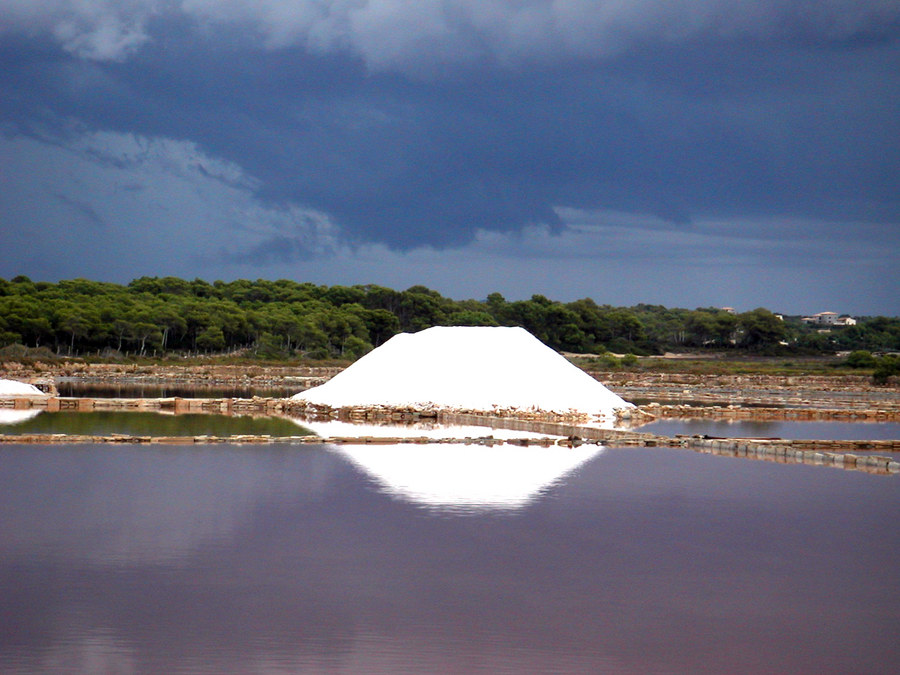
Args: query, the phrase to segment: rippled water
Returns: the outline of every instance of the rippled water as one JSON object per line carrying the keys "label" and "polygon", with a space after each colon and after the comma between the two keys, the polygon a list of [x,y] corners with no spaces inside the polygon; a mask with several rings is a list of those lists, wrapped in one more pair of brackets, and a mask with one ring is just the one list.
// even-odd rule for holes
{"label": "rippled water", "polygon": [[895,569],[900,558],[900,478],[704,455],[677,449],[546,449],[517,456],[460,455],[454,467],[453,447],[419,446],[428,460],[413,470],[407,461],[377,455],[378,448],[309,446],[84,446],[0,446],[0,598],[0,669],[1,673],[195,673],[893,673],[900,658],[900,583]]}

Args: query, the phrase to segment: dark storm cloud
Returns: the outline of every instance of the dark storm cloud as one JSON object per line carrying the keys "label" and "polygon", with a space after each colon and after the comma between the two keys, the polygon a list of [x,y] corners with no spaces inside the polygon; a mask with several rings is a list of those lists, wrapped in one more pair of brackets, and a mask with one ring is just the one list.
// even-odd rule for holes
{"label": "dark storm cloud", "polygon": [[[0,129],[9,143],[24,138],[57,148],[45,161],[78,155],[69,174],[53,174],[68,187],[46,186],[68,201],[73,216],[45,218],[37,204],[31,217],[43,219],[48,230],[88,226],[91,211],[111,227],[156,223],[142,213],[133,218],[126,199],[94,196],[76,181],[78,174],[114,176],[118,194],[130,191],[143,209],[169,194],[160,232],[181,231],[190,220],[209,244],[219,232],[239,231],[242,247],[212,245],[192,258],[240,265],[259,273],[341,245],[383,244],[403,252],[426,246],[483,248],[491,231],[519,255],[585,256],[587,234],[623,256],[663,256],[681,236],[709,255],[761,240],[777,250],[760,258],[791,258],[782,242],[807,242],[820,260],[828,248],[861,241],[900,249],[900,73],[900,6],[895,2],[736,0],[632,2],[505,0],[304,2],[296,0],[0,0]],[[9,218],[25,219],[27,212],[9,199]],[[548,236],[516,238],[532,226]],[[211,193],[221,201],[205,212],[201,206]],[[655,244],[640,233],[649,228],[659,234]],[[220,170],[225,163],[236,177],[231,184]],[[25,145],[7,152],[22,159]]]}
{"label": "dark storm cloud", "polygon": [[360,57],[371,70],[429,71],[450,64],[472,64],[489,60],[500,64],[604,57],[628,51],[638,44],[678,44],[699,40],[732,40],[801,41],[808,44],[868,44],[895,37],[900,11],[892,0],[825,0],[818,2],[785,0],[673,0],[663,3],[653,0],[610,1],[598,0],[446,0],[441,2],[412,0],[109,0],[3,0],[2,5],[7,31],[49,37],[69,53],[91,60],[124,60],[160,39],[153,23],[173,17],[185,20],[207,35],[225,33],[222,39],[231,40],[242,32],[269,50],[297,46],[311,53],[346,52]]}
{"label": "dark storm cloud", "polygon": [[93,226],[99,232],[109,229],[103,219],[91,205],[72,198],[62,194],[51,195],[66,206],[69,207],[83,217],[83,221]]}
{"label": "dark storm cloud", "polygon": [[[699,211],[740,211],[749,205],[763,213],[779,210],[825,215],[842,209],[849,218],[897,218],[892,171],[900,128],[892,112],[876,105],[885,82],[877,73],[842,73],[852,91],[808,79],[822,76],[803,67],[777,71],[775,63],[738,50],[705,54],[706,76],[699,75],[701,55],[672,54],[667,59],[592,67],[558,68],[437,83],[406,82],[389,75],[365,76],[349,62],[260,51],[237,67],[231,54],[196,54],[186,45],[181,51],[105,68],[89,63],[44,66],[67,87],[54,92],[60,116],[77,116],[90,126],[196,140],[213,153],[237,162],[263,181],[266,198],[312,204],[334,214],[350,230],[403,246],[421,241],[454,242],[469,237],[476,227],[510,230],[532,222],[554,222],[553,205],[645,210],[685,224]],[[86,95],[73,82],[93,82]],[[849,99],[876,101],[868,110]],[[746,76],[753,95],[737,88]],[[679,72],[689,73],[699,81],[681,82]],[[821,64],[838,58],[826,51]],[[185,72],[184,61],[200,66]]]}

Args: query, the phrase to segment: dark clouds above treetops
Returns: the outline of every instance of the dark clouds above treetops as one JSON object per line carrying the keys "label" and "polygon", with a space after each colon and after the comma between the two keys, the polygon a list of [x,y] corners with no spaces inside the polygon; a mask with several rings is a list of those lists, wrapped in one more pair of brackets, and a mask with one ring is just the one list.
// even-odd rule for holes
{"label": "dark clouds above treetops", "polygon": [[[324,282],[389,281],[398,266],[454,283],[442,260],[483,260],[468,283],[494,284],[498,260],[540,261],[549,269],[606,255],[605,268],[645,275],[635,287],[668,289],[669,296],[622,299],[692,304],[740,304],[726,297],[696,297],[699,282],[675,285],[651,259],[681,264],[728,260],[723,295],[743,293],[754,306],[780,297],[773,287],[752,300],[741,279],[769,275],[803,292],[853,300],[865,296],[884,313],[900,311],[887,285],[900,285],[889,259],[900,247],[900,44],[900,4],[895,1],[634,0],[630,2],[511,0],[380,1],[180,0],[0,0],[0,134],[2,242],[17,258],[4,261],[1,273],[127,277],[130,272],[217,276],[324,275],[323,259],[346,276]],[[48,262],[79,247],[89,231],[102,231],[113,255],[89,264]],[[574,288],[599,297],[588,284],[550,275],[534,288],[524,275],[507,277],[507,293]],[[52,235],[36,246],[30,228],[38,220]],[[348,278],[363,271],[384,278]],[[604,271],[582,261],[601,281]]]}

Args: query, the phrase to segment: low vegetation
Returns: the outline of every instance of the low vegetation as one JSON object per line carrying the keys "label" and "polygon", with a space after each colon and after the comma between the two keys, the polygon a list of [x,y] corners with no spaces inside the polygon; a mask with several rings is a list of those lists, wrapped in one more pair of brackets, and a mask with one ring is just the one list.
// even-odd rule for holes
{"label": "low vegetation", "polygon": [[672,351],[714,353],[719,360],[698,359],[691,368],[737,369],[741,359],[759,369],[762,356],[781,358],[782,368],[809,368],[806,357],[852,352],[847,360],[829,364],[869,370],[882,382],[895,375],[897,358],[889,354],[900,350],[900,317],[859,317],[857,325],[830,327],[824,331],[790,316],[779,317],[763,307],[737,315],[715,308],[684,309],[642,304],[631,307],[600,305],[590,298],[564,303],[537,294],[526,300],[509,302],[497,292],[482,300],[453,300],[421,285],[400,291],[374,285],[326,286],[283,280],[192,281],[171,277],[142,277],[124,285],[77,279],[48,283],[19,276],[10,280],[0,279],[0,347],[6,358],[74,356],[97,358],[194,358],[206,353],[233,360],[289,360],[303,359],[352,361],[401,331],[412,332],[436,325],[479,325],[522,326],[555,350],[592,355],[598,368],[670,368],[661,361],[636,358]]}
{"label": "low vegetation", "polygon": [[845,362],[848,367],[856,369],[864,369],[872,371],[873,382],[877,384],[886,384],[892,376],[900,375],[900,355],[892,354],[886,354],[877,357],[868,351],[862,350],[857,350],[848,355]]}

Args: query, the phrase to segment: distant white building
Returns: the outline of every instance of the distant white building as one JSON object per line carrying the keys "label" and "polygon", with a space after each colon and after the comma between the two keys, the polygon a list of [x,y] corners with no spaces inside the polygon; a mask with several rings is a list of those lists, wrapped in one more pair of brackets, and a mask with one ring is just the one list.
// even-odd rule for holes
{"label": "distant white building", "polygon": [[732,307],[722,307],[721,310],[727,313],[732,315],[736,313],[734,308]]}
{"label": "distant white building", "polygon": [[825,311],[810,316],[802,317],[801,321],[812,324],[834,326],[845,326],[856,325],[856,320],[852,317],[848,315],[839,315],[835,312],[829,311]]}

